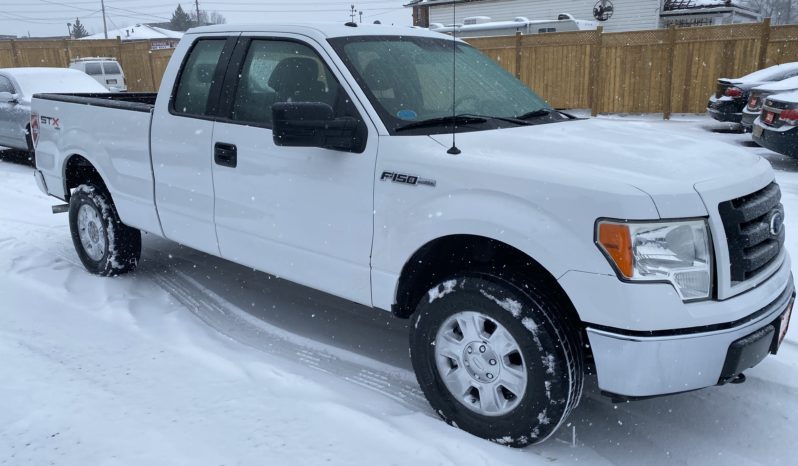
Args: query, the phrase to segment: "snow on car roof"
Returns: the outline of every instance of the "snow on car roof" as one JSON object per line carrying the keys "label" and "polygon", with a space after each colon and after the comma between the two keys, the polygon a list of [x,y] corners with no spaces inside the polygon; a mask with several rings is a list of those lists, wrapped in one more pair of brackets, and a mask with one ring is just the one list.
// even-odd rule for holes
{"label": "snow on car roof", "polygon": [[786,91],[798,89],[798,76],[790,78],[784,80],[766,84],[756,87],[753,90],[773,93],[774,92]]}
{"label": "snow on car roof", "polygon": [[745,84],[778,80],[781,75],[791,72],[798,72],[798,62],[792,62],[773,66],[753,72],[740,78],[721,78],[721,80],[731,81],[738,84]]}
{"label": "snow on car roof", "polygon": [[28,96],[38,93],[54,93],[65,92],[74,93],[89,92],[94,93],[109,92],[106,88],[91,77],[81,71],[65,68],[39,67],[21,68],[6,68],[0,69],[0,73],[12,78],[20,88],[23,95]]}
{"label": "snow on car roof", "polygon": [[410,26],[398,26],[367,24],[358,24],[357,27],[347,26],[343,23],[319,22],[298,22],[296,23],[265,23],[245,25],[237,24],[223,24],[190,29],[187,34],[235,32],[302,32],[311,36],[330,38],[346,36],[379,36],[383,35],[396,36],[419,36],[451,39],[451,37],[422,28]]}

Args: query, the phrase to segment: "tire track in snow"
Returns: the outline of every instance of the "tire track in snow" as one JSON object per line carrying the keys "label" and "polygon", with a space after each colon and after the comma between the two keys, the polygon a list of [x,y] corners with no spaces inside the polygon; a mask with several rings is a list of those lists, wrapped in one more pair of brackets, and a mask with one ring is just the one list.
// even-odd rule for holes
{"label": "tire track in snow", "polygon": [[173,297],[207,325],[228,338],[268,354],[299,363],[305,366],[340,378],[388,397],[415,411],[426,412],[433,416],[431,410],[412,373],[345,350],[329,346],[279,328],[261,320],[234,305],[181,272],[175,271],[154,274],[150,277],[153,282]]}

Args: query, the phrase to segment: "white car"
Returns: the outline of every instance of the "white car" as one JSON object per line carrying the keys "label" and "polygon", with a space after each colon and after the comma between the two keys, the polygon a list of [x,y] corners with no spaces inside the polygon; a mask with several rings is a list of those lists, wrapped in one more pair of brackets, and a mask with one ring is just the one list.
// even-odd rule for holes
{"label": "white car", "polygon": [[[410,320],[410,354],[420,386],[436,413],[452,425],[496,442],[520,447],[547,439],[578,405],[587,373],[596,373],[603,394],[626,400],[676,393],[744,380],[743,372],[778,350],[786,331],[795,295],[779,190],[769,163],[732,146],[661,134],[644,124],[581,120],[560,113],[489,58],[467,44],[428,30],[374,25],[274,25],[202,27],[188,32],[175,50],[157,94],[132,100],[115,93],[106,99],[44,94],[34,99],[34,118],[39,120],[36,179],[43,192],[68,202],[69,222],[76,251],[87,270],[104,276],[131,272],[139,261],[143,231]],[[454,87],[453,56],[458,70]]]}
{"label": "white car", "polygon": [[73,59],[70,64],[70,68],[82,71],[93,78],[112,92],[127,92],[127,87],[124,73],[121,66],[115,58],[109,57],[88,57],[86,58]]}
{"label": "white car", "polygon": [[74,70],[59,68],[2,68],[0,72],[0,146],[26,151],[32,151],[32,143],[30,137],[31,110],[30,105],[32,96],[37,93],[53,92],[60,93],[107,93],[106,89],[84,73]]}

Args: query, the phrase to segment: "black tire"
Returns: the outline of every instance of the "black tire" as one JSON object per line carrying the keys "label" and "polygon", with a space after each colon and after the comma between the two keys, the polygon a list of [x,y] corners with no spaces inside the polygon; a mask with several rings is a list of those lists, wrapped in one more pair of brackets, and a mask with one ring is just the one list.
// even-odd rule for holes
{"label": "black tire", "polygon": [[[105,190],[92,185],[85,184],[77,187],[71,195],[69,205],[69,222],[74,246],[81,261],[87,270],[92,273],[103,276],[114,276],[130,272],[135,269],[140,258],[141,248],[141,231],[123,224],[120,220],[109,194]],[[96,249],[88,249],[81,239],[81,227],[79,220],[79,214],[82,208],[86,209],[87,215],[96,215],[97,222],[90,223],[91,235],[87,226],[83,228],[83,234],[96,239]]]}
{"label": "black tire", "polygon": [[[448,423],[480,437],[505,445],[521,447],[542,442],[554,433],[577,405],[581,396],[584,377],[584,356],[581,350],[581,334],[565,316],[563,304],[533,288],[521,288],[502,278],[487,274],[469,273],[446,280],[425,294],[418,305],[412,321],[410,338],[411,358],[418,381],[433,409]],[[435,344],[439,329],[450,317],[464,311],[475,311],[498,323],[514,338],[523,360],[527,375],[526,388],[521,396],[507,396],[516,405],[511,411],[500,415],[484,415],[469,408],[449,391],[439,371],[436,361]],[[486,344],[492,335],[484,339]]]}

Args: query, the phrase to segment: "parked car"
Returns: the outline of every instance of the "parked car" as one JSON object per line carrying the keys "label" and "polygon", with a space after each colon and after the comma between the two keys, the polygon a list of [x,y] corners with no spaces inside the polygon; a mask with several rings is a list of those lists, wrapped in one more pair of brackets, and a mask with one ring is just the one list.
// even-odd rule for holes
{"label": "parked car", "polygon": [[84,72],[93,78],[112,92],[126,92],[127,88],[123,69],[116,59],[112,57],[89,57],[85,58],[73,59],[70,64],[70,68]]}
{"label": "parked car", "polygon": [[767,97],[763,106],[761,116],[754,121],[753,138],[758,144],[775,152],[793,157],[798,157],[798,92],[782,93]]}
{"label": "parked car", "polygon": [[[451,424],[504,445],[523,446],[548,439],[578,404],[587,372],[597,374],[600,391],[616,399],[658,396],[744,380],[743,372],[777,351],[785,335],[795,295],[778,188],[769,162],[721,142],[697,144],[693,137],[666,137],[645,125],[570,118],[549,107],[543,99],[477,49],[432,31],[386,25],[318,25],[210,26],[188,31],[172,54],[157,95],[112,94],[105,99],[65,94],[36,95],[33,118],[38,120],[36,182],[44,192],[68,203],[69,223],[78,257],[90,273],[108,276],[132,271],[140,259],[142,231],[404,318],[409,318],[411,358],[420,386],[436,413]],[[458,67],[456,87],[451,65],[455,55]]]}
{"label": "parked car", "polygon": [[84,73],[79,71],[61,68],[5,68],[0,70],[0,146],[32,152],[33,148],[30,134],[31,114],[31,99],[34,93],[51,92],[98,93],[107,93],[106,89]]}
{"label": "parked car", "polygon": [[753,128],[754,120],[760,116],[765,99],[770,95],[783,93],[798,90],[798,76],[756,87],[751,89],[747,105],[743,108],[743,117],[741,123],[745,131],[750,132]]}
{"label": "parked car", "polygon": [[798,76],[798,61],[774,66],[754,72],[740,78],[722,78],[717,80],[717,90],[709,99],[707,110],[710,116],[716,120],[726,122],[741,123],[743,116],[743,110],[749,99],[749,93],[752,88],[766,84],[783,80],[791,77]]}

